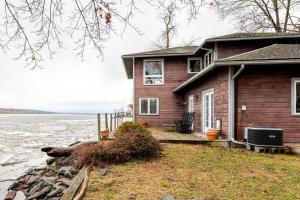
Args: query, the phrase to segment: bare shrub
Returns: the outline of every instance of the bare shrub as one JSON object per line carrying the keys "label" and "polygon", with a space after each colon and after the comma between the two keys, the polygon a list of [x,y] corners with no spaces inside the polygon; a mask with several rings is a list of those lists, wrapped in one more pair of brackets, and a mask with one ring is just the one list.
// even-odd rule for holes
{"label": "bare shrub", "polygon": [[161,149],[157,140],[153,138],[150,132],[139,124],[135,123],[126,123],[119,127],[114,141],[102,141],[98,143],[86,145],[75,149],[72,155],[73,164],[75,164],[78,168],[85,164],[92,165],[98,165],[102,163],[123,163],[129,161],[133,159],[139,159],[150,158],[158,156]]}

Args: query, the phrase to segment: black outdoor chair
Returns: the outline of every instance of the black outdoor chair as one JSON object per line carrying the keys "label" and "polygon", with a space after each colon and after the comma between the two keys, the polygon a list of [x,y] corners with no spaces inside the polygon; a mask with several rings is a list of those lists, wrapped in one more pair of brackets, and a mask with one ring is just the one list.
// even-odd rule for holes
{"label": "black outdoor chair", "polygon": [[196,112],[189,113],[191,112],[186,112],[185,114],[184,112],[182,119],[180,120],[175,120],[174,122],[175,126],[174,127],[177,132],[184,133],[191,133],[192,131],[192,126],[194,121],[195,113]]}

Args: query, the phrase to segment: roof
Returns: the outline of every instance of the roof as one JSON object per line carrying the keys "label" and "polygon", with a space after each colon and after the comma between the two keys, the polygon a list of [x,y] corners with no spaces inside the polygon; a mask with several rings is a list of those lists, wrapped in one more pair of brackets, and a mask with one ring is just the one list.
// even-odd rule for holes
{"label": "roof", "polygon": [[209,38],[206,40],[207,42],[212,41],[225,41],[232,40],[236,41],[241,40],[248,40],[267,39],[272,39],[283,38],[287,38],[300,37],[300,33],[279,33],[265,32],[257,33],[259,32],[255,32],[253,33],[237,33],[229,34],[221,36]]}
{"label": "roof", "polygon": [[277,60],[296,59],[300,59],[300,44],[275,44],[270,46],[269,46],[255,50],[248,52],[240,54],[216,61],[216,62],[220,62],[239,61],[240,64],[244,61],[250,61],[271,60]]}
{"label": "roof", "polygon": [[240,54],[230,57],[223,59],[216,60],[213,65],[207,68],[200,72],[181,84],[172,91],[177,92],[181,90],[198,79],[217,67],[223,66],[238,65],[246,64],[251,65],[255,65],[253,64],[260,65],[276,64],[291,63],[300,63],[300,44],[276,44],[269,46],[248,52]]}
{"label": "roof", "polygon": [[177,56],[186,56],[193,55],[195,50],[199,47],[197,46],[186,46],[184,47],[177,47],[165,49],[150,51],[143,52],[130,54],[124,55],[122,57],[123,62],[127,75],[128,78],[131,79],[133,78],[133,66],[134,58],[139,57],[158,57]]}
{"label": "roof", "polygon": [[176,47],[165,49],[156,50],[143,52],[136,53],[124,55],[121,57],[143,57],[160,56],[177,55],[187,55],[193,54],[193,52],[199,47],[197,46],[186,46],[182,47]]}
{"label": "roof", "polygon": [[206,39],[202,44],[198,46],[182,47],[177,47],[166,49],[150,51],[136,53],[124,55],[122,56],[123,62],[128,78],[131,79],[133,78],[133,63],[135,57],[156,57],[179,56],[193,56],[202,49],[206,45],[210,43],[221,42],[235,41],[250,40],[264,40],[285,39],[296,38],[300,39],[300,33],[233,33],[235,34],[230,34]]}

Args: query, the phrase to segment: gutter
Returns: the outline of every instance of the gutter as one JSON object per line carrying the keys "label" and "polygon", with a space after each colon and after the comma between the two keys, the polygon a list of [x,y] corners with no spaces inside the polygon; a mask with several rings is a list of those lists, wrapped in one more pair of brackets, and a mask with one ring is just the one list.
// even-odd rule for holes
{"label": "gutter", "polygon": [[135,103],[136,105],[135,98],[135,57],[133,57],[133,108],[132,110],[133,114],[132,112],[133,122],[135,122],[135,113],[136,107]]}
{"label": "gutter", "polygon": [[245,64],[241,64],[240,68],[234,75],[233,73],[233,69],[234,68],[230,67],[229,76],[229,113],[229,122],[230,120],[229,129],[230,141],[235,144],[242,145],[246,145],[246,143],[235,140],[233,132],[234,132],[235,121],[235,79],[242,73],[245,68]]}

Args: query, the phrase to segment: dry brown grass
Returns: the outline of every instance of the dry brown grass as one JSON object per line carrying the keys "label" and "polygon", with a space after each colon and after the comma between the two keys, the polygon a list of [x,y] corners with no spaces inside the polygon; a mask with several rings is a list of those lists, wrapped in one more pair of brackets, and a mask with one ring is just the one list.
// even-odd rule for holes
{"label": "dry brown grass", "polygon": [[115,199],[119,200],[126,199],[157,199],[165,194],[170,194],[179,199],[192,199],[196,198],[207,199],[268,199],[272,200],[281,199],[300,199],[300,156],[295,156],[264,154],[260,154],[239,149],[228,149],[196,145],[188,145],[179,144],[175,145],[164,145],[164,151],[165,155],[161,158],[147,161],[133,161],[125,164],[110,166],[108,175],[104,177],[99,177],[96,169],[92,172],[88,190],[86,194],[85,200],[104,199]]}

